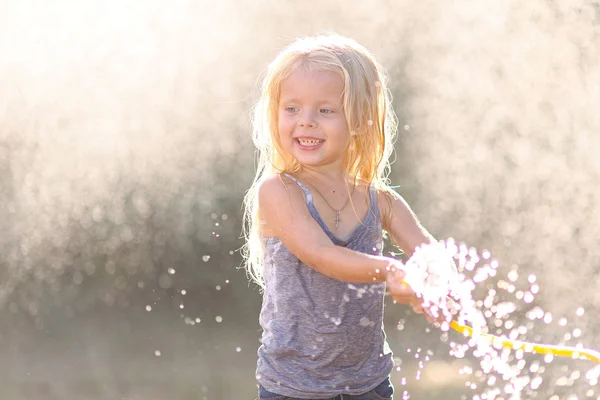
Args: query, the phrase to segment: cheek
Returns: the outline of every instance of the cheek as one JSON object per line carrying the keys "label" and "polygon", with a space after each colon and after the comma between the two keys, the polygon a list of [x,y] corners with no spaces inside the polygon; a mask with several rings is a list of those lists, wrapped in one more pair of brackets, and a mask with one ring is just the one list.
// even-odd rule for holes
{"label": "cheek", "polygon": [[336,125],[335,128],[338,133],[340,137],[346,138],[346,137],[350,138],[350,130],[349,132],[348,126],[345,120],[339,119],[341,120],[336,121]]}
{"label": "cheek", "polygon": [[279,118],[278,123],[278,127],[280,138],[281,136],[284,140],[287,136],[290,136],[292,132],[292,125],[289,120],[288,120],[284,118]]}

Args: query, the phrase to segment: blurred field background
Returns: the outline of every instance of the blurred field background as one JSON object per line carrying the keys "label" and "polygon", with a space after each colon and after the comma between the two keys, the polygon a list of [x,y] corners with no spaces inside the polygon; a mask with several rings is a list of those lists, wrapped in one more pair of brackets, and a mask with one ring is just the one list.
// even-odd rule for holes
{"label": "blurred field background", "polygon": [[[249,118],[258,80],[270,59],[293,38],[330,30],[352,37],[370,48],[389,72],[400,128],[392,179],[428,229],[439,239],[453,237],[481,250],[488,249],[500,263],[499,281],[512,271],[516,286],[529,287],[528,277],[535,274],[540,290],[532,304],[515,301],[516,309],[506,320],[524,321],[534,305],[553,315],[552,321],[528,321],[528,332],[519,338],[600,349],[598,272],[600,267],[600,2],[588,0],[370,1],[181,0],[165,1],[0,1],[0,399],[76,399],[255,399],[254,371],[259,337],[259,292],[240,269],[241,199],[253,176],[254,155],[249,133]],[[544,378],[541,385],[526,384],[521,394],[502,393],[504,386],[478,371],[474,356],[457,359],[449,355],[449,342],[465,342],[458,334],[443,335],[402,306],[387,304],[387,335],[402,369],[392,375],[399,399],[405,391],[413,399],[468,399],[492,385],[501,389],[496,399],[567,399],[598,398],[600,391],[584,378],[591,362],[528,356],[526,370],[542,361],[532,374]],[[431,355],[424,368],[420,368],[414,352]]]}

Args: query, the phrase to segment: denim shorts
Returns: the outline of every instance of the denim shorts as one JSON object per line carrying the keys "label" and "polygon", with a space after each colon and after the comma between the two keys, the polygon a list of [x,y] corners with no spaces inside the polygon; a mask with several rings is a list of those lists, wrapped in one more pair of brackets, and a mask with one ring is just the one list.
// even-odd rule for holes
{"label": "denim shorts", "polygon": [[[359,395],[353,395],[341,394],[327,400],[392,400],[393,398],[394,389],[389,378],[380,383],[377,387],[370,391]],[[259,400],[308,400],[306,399],[297,399],[290,397],[284,396],[268,391],[261,385],[259,385]]]}

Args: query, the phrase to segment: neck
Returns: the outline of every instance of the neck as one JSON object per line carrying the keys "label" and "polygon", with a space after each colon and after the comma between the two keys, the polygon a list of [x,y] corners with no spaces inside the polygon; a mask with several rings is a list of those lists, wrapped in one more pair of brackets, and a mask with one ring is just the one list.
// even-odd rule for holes
{"label": "neck", "polygon": [[297,174],[301,179],[305,179],[309,181],[318,184],[328,185],[348,181],[348,173],[339,168],[333,169],[313,169],[309,167],[303,167]]}

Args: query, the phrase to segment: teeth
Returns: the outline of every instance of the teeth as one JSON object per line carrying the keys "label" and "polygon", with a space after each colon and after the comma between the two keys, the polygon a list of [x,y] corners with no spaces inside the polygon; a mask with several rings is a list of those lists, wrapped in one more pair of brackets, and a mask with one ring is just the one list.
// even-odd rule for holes
{"label": "teeth", "polygon": [[324,140],[314,140],[298,139],[299,143],[304,146],[315,146],[321,143]]}

